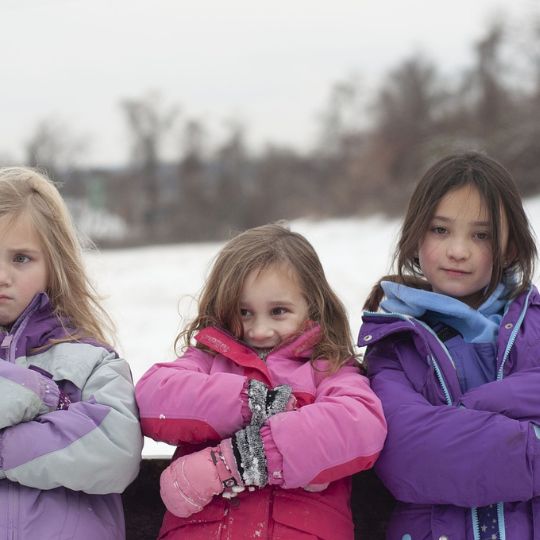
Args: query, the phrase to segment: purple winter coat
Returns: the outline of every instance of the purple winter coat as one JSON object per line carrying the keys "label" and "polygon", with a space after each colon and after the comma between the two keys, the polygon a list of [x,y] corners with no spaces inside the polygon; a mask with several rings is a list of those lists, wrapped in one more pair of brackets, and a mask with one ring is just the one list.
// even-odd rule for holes
{"label": "purple winter coat", "polygon": [[[67,337],[66,331],[53,312],[46,295],[42,293],[37,295],[8,331],[0,327],[0,540],[123,540],[125,536],[124,518],[120,494],[138,474],[142,443],[131,374],[127,362],[107,347],[85,341],[53,342]],[[69,397],[71,402],[66,410],[58,410],[60,392]]]}
{"label": "purple winter coat", "polygon": [[497,380],[462,393],[453,363],[444,345],[428,327],[411,316],[365,312],[359,338],[359,346],[368,346],[366,354],[372,388],[381,399],[388,424],[388,435],[385,446],[375,467],[379,476],[398,501],[386,535],[389,540],[477,540],[479,536],[476,508],[497,503],[500,530],[497,538],[511,540],[540,540],[540,293],[533,287],[512,302],[500,325],[497,343]]}

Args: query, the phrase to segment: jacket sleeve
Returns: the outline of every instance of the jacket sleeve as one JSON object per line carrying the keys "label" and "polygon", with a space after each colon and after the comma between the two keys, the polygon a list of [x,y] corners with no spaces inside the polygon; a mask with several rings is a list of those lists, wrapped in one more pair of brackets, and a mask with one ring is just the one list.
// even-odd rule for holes
{"label": "jacket sleeve", "polygon": [[422,504],[449,504],[466,507],[482,506],[501,501],[524,501],[540,494],[540,445],[531,423],[511,419],[501,414],[445,405],[432,405],[413,386],[402,369],[397,350],[389,343],[381,343],[372,347],[367,356],[373,389],[381,399],[388,424],[388,435],[384,449],[375,467],[378,474],[395,497],[401,501]]}
{"label": "jacket sleeve", "polygon": [[514,373],[499,381],[490,382],[470,390],[461,397],[459,404],[467,408],[498,413],[517,420],[530,421],[540,425],[540,367],[536,367]]}
{"label": "jacket sleeve", "polygon": [[0,412],[0,429],[31,420],[41,414],[56,410],[59,399],[59,389],[55,382],[36,371],[0,359]]}
{"label": "jacket sleeve", "polygon": [[382,448],[386,434],[386,424],[380,402],[369,386],[368,380],[360,374],[356,366],[348,365],[341,368],[336,374],[324,377],[318,385],[315,401],[296,410],[277,414],[269,419],[261,432],[268,465],[268,472],[271,483],[278,483],[285,488],[305,487],[310,484],[324,484],[372,467]]}
{"label": "jacket sleeve", "polygon": [[156,440],[175,445],[182,443],[199,443],[209,441],[217,441],[230,436],[246,424],[242,411],[245,407],[242,392],[247,381],[246,376],[224,372],[211,373],[212,357],[200,349],[189,348],[183,356],[176,361],[156,364],[147,371],[136,385],[136,395],[141,417],[141,423],[144,435]]}
{"label": "jacket sleeve", "polygon": [[131,375],[128,364],[114,353],[93,345],[76,343],[55,345],[65,351],[69,347],[76,347],[65,353],[70,361],[93,366],[82,388],[80,401],[72,403],[67,410],[56,410],[36,417],[32,420],[8,427],[0,431],[0,476],[29,487],[47,489],[63,486],[73,490],[96,494],[122,492],[136,476],[138,472],[142,447],[142,438],[138,421]]}

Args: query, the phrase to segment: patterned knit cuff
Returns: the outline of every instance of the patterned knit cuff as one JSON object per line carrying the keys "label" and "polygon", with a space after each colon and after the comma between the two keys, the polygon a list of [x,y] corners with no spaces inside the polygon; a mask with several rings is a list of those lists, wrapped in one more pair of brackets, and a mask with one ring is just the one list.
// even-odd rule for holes
{"label": "patterned knit cuff", "polygon": [[248,402],[252,415],[250,423],[253,426],[260,426],[267,420],[266,407],[266,403],[268,391],[268,386],[262,382],[255,379],[249,380],[248,395]]}
{"label": "patterned knit cuff", "polygon": [[233,447],[237,456],[238,466],[245,485],[263,487],[267,484],[268,479],[266,458],[262,441],[260,434],[259,427],[250,425],[244,429],[237,431],[233,437]]}

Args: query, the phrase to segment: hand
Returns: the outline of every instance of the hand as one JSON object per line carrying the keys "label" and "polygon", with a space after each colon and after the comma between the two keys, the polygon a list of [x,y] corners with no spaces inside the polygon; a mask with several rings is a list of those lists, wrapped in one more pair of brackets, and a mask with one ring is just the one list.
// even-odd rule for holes
{"label": "hand", "polygon": [[232,448],[231,439],[225,439],[217,447],[209,448],[179,458],[163,471],[160,481],[160,489],[162,500],[169,511],[175,515],[184,518],[202,510],[212,499],[214,495],[220,495],[226,488],[228,493],[233,493],[235,486],[243,487],[243,482],[236,463]]}

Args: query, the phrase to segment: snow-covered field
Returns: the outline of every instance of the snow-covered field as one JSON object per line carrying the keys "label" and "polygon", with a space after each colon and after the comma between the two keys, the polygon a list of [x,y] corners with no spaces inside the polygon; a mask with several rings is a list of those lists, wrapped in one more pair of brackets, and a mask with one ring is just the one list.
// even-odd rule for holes
{"label": "snow-covered field", "polygon": [[[117,348],[130,363],[135,381],[155,362],[174,360],[174,339],[187,320],[194,315],[197,297],[214,257],[221,247],[221,243],[183,244],[91,253],[87,254],[87,265],[97,289],[105,298],[105,305],[117,325],[118,335]],[[363,302],[373,283],[382,275],[388,271],[400,223],[381,217],[373,217],[365,220],[352,219],[317,221],[298,220],[291,223],[292,229],[305,235],[318,252],[330,283],[347,308],[354,336],[359,327]],[[535,230],[540,235],[540,197],[526,201],[525,207]],[[173,449],[169,446],[145,440],[144,456],[170,455]]]}

